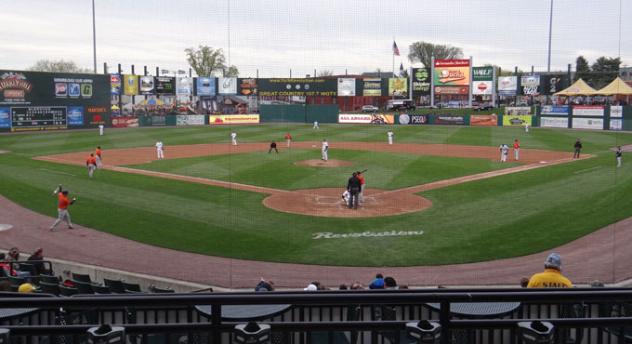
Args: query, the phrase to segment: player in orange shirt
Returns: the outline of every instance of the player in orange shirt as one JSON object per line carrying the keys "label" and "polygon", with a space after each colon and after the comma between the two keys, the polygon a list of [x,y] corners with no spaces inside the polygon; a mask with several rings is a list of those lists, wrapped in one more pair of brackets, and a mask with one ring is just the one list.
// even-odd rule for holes
{"label": "player in orange shirt", "polygon": [[92,152],[89,157],[88,157],[86,161],[86,165],[88,169],[88,174],[91,179],[93,176],[94,170],[96,169],[97,165],[97,159]]}
{"label": "player in orange shirt", "polygon": [[292,137],[290,133],[288,133],[290,132],[286,133],[284,137],[286,141],[287,145],[287,146],[289,149],[291,144],[292,138]]}
{"label": "player in orange shirt", "polygon": [[100,146],[97,146],[96,151],[95,149],[96,162],[96,166],[97,168],[101,168],[102,166],[102,151]]}
{"label": "player in orange shirt", "polygon": [[365,178],[363,174],[363,171],[357,171],[357,177],[360,181],[360,186],[361,186],[358,199],[359,203],[363,203],[364,201],[364,197],[365,182]]}
{"label": "player in orange shirt", "polygon": [[520,143],[518,139],[516,138],[514,141],[513,146],[514,154],[514,158],[515,160],[519,160]]}
{"label": "player in orange shirt", "polygon": [[68,190],[62,191],[62,185],[60,184],[57,189],[53,190],[53,195],[57,195],[58,199],[58,217],[54,223],[50,228],[50,231],[53,231],[56,226],[61,222],[65,220],[67,223],[69,229],[73,229],[71,222],[70,215],[68,211],[68,207],[73,204],[78,199],[74,196],[70,201],[68,197]]}

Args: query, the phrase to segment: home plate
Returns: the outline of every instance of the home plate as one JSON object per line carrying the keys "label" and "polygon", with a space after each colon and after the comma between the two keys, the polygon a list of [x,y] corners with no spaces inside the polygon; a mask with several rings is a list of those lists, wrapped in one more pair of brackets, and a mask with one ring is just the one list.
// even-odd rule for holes
{"label": "home plate", "polygon": [[9,230],[9,229],[13,228],[13,226],[9,224],[0,224],[0,232],[3,231]]}

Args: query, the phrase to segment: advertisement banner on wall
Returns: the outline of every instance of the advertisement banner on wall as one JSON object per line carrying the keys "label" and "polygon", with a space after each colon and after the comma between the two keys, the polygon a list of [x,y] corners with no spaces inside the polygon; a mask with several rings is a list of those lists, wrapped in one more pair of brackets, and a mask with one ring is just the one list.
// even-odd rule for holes
{"label": "advertisement banner on wall", "polygon": [[470,118],[470,126],[497,126],[498,124],[498,119],[496,114],[493,114],[489,115],[471,115]]}
{"label": "advertisement banner on wall", "polygon": [[338,123],[343,124],[394,124],[394,116],[386,114],[339,114],[338,119]]}
{"label": "advertisement banner on wall", "polygon": [[271,78],[269,79],[258,79],[258,90],[260,96],[298,96],[302,97],[309,96],[337,96],[337,79],[309,78]]}
{"label": "advertisement banner on wall", "polygon": [[566,74],[561,73],[559,74],[549,74],[540,76],[541,81],[541,85],[542,95],[552,95],[568,87],[569,85],[568,78]]}
{"label": "advertisement banner on wall", "polygon": [[136,75],[125,75],[123,76],[124,86],[124,94],[128,96],[138,95],[139,93],[138,76]]}
{"label": "advertisement banner on wall", "polygon": [[432,124],[447,125],[465,125],[465,117],[463,116],[438,115],[432,117]]}
{"label": "advertisement banner on wall", "polygon": [[520,77],[520,86],[522,95],[532,96],[536,96],[540,94],[540,75],[528,75]]}
{"label": "advertisement banner on wall", "polygon": [[63,106],[23,106],[18,107],[11,107],[11,131],[53,130],[58,129],[67,129],[67,107]]}
{"label": "advertisement banner on wall", "polygon": [[464,95],[468,95],[469,93],[469,87],[467,86],[435,86],[435,93],[438,94],[447,94]]}
{"label": "advertisement banner on wall", "polygon": [[491,81],[473,81],[472,86],[472,94],[475,95],[491,95],[493,90],[493,82]]}
{"label": "advertisement banner on wall", "polygon": [[10,108],[6,107],[0,107],[0,128],[2,128],[7,129],[11,127],[11,125]]}
{"label": "advertisement banner on wall", "polygon": [[561,128],[568,128],[568,118],[554,117],[540,117],[540,127]]}
{"label": "advertisement banner on wall", "polygon": [[530,115],[504,115],[503,118],[503,126],[523,126],[527,123],[530,127],[532,124],[532,116]]}
{"label": "advertisement banner on wall", "polygon": [[356,86],[355,79],[353,78],[338,78],[338,86],[337,90],[338,96],[355,96],[356,94]]}
{"label": "advertisement banner on wall", "polygon": [[[623,126],[623,120],[621,119],[611,119],[609,125],[609,129],[612,130],[622,130]],[[0,115],[1,117],[1,113]]]}
{"label": "advertisement banner on wall", "polygon": [[382,94],[382,88],[381,84],[382,80],[379,78],[365,78],[362,80],[363,84],[363,96],[381,96]]}
{"label": "advertisement banner on wall", "polygon": [[406,125],[418,125],[427,124],[428,122],[428,117],[425,115],[418,115],[400,114],[399,118],[398,119],[399,124]]}
{"label": "advertisement banner on wall", "polygon": [[604,123],[603,119],[599,118],[573,118],[572,121],[572,128],[583,129],[603,129],[604,125]]}
{"label": "advertisement banner on wall", "polygon": [[175,92],[175,78],[171,77],[156,77],[155,80],[155,93],[158,94],[174,94]]}
{"label": "advertisement banner on wall", "polygon": [[94,126],[103,125],[107,124],[107,120],[109,116],[108,112],[108,108],[104,106],[87,106],[86,111],[87,121],[90,126]]}
{"label": "advertisement banner on wall", "polygon": [[237,93],[237,78],[231,78],[218,78],[218,94],[223,95],[236,95]]}
{"label": "advertisement banner on wall", "polygon": [[84,108],[81,106],[71,106],[67,108],[67,115],[68,125],[71,126],[83,126],[84,120]]}
{"label": "advertisement banner on wall", "polygon": [[239,115],[213,115],[209,116],[209,125],[218,125],[239,124],[256,124],[260,123],[260,119],[259,114],[243,114]]}
{"label": "advertisement banner on wall", "polygon": [[487,66],[483,67],[472,67],[472,95],[491,95],[493,92],[493,72],[494,70],[492,66]]}
{"label": "advertisement banner on wall", "polygon": [[412,68],[412,85],[413,97],[417,98],[419,96],[430,95],[431,91],[430,86],[431,88],[431,76],[429,68]]}
{"label": "advertisement banner on wall", "polygon": [[147,95],[149,95],[154,94],[155,88],[154,81],[154,77],[152,76],[141,76],[140,79],[140,94]]}
{"label": "advertisement banner on wall", "polygon": [[204,125],[204,121],[205,117],[204,115],[177,115],[176,118],[176,125],[179,126],[200,125]]}
{"label": "advertisement banner on wall", "polygon": [[546,106],[542,106],[541,115],[545,115],[564,116],[568,116],[569,114],[569,106],[563,105],[564,106],[560,106],[544,105]]}
{"label": "advertisement banner on wall", "polygon": [[177,77],[176,80],[176,94],[178,95],[185,96],[189,96],[193,94],[193,78],[189,77]]}
{"label": "advertisement banner on wall", "polygon": [[118,74],[111,74],[110,77],[111,95],[120,95],[121,93],[121,76]]}
{"label": "advertisement banner on wall", "polygon": [[502,76],[498,78],[498,91],[499,95],[506,96],[515,96],[517,93],[517,76]]}
{"label": "advertisement banner on wall", "polygon": [[216,96],[216,79],[212,77],[196,77],[196,96]]}
{"label": "advertisement banner on wall", "polygon": [[134,117],[126,116],[121,116],[123,117],[118,117],[112,118],[112,126],[116,128],[138,127],[139,127],[139,123],[138,118]]}
{"label": "advertisement banner on wall", "polygon": [[573,106],[573,116],[598,117],[603,117],[604,115],[604,106],[590,105],[576,105],[578,106]]}
{"label": "advertisement banner on wall", "polygon": [[623,107],[621,106],[610,106],[610,117],[613,118],[622,118],[623,116]]}
{"label": "advertisement banner on wall", "polygon": [[389,85],[388,92],[388,96],[403,97],[407,97],[408,95],[407,78],[389,78],[388,81]]}
{"label": "advertisement banner on wall", "polygon": [[524,106],[522,107],[505,107],[504,112],[505,115],[532,115],[532,108],[528,106]]}
{"label": "advertisement banner on wall", "polygon": [[455,60],[443,60],[439,59],[434,61],[434,86],[469,86],[470,82],[470,60],[465,59]]}
{"label": "advertisement banner on wall", "polygon": [[247,78],[243,79],[238,79],[239,89],[239,94],[246,96],[257,95],[258,91],[257,84],[257,79],[253,78]]}

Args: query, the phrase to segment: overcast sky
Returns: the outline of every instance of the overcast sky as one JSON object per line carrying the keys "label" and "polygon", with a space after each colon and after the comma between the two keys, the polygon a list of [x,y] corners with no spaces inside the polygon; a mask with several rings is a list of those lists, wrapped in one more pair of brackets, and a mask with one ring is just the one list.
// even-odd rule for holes
{"label": "overcast sky", "polygon": [[[290,68],[294,77],[313,74],[314,69],[351,73],[392,69],[391,45],[394,38],[402,54],[395,58],[395,65],[411,66],[407,58],[409,44],[418,41],[455,45],[462,48],[466,56],[473,56],[475,65],[493,64],[508,68],[546,70],[548,29],[550,0],[208,0],[96,0],[97,60],[100,73],[104,62],[110,65],[123,64],[124,71],[129,72],[129,65],[134,64],[138,73],[145,64],[153,72],[156,66],[166,69],[188,68],[183,49],[201,44],[223,49],[240,71],[240,76],[254,76],[258,69],[260,77],[288,77]],[[92,9],[90,0],[0,0],[0,69],[25,69],[40,59],[60,59],[73,60],[83,67],[92,68]],[[619,52],[619,5],[622,1],[622,13],[632,13],[632,1],[628,0],[554,0],[554,16],[552,48],[552,70],[566,70],[567,63],[573,63],[578,55],[584,55],[591,63],[599,56],[617,56]],[[632,65],[632,21],[625,14],[621,29],[621,57],[625,65]]]}

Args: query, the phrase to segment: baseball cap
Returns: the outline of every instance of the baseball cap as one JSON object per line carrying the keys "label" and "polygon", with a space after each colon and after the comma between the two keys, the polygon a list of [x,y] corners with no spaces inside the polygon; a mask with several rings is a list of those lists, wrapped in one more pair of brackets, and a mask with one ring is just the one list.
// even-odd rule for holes
{"label": "baseball cap", "polygon": [[544,264],[546,268],[547,267],[551,268],[560,269],[561,267],[561,256],[557,253],[551,253],[546,259]]}
{"label": "baseball cap", "polygon": [[311,283],[305,288],[304,287],[304,291],[316,291],[318,290],[317,286]]}

